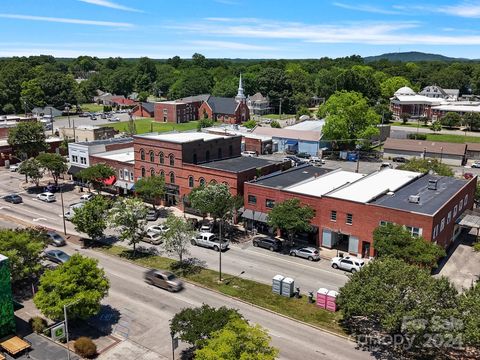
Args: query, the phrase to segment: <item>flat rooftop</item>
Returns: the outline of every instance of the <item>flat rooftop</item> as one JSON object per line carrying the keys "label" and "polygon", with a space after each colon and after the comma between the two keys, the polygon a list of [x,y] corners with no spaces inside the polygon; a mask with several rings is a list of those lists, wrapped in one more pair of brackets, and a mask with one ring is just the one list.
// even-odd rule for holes
{"label": "flat rooftop", "polygon": [[87,146],[91,146],[104,145],[113,144],[124,143],[133,142],[133,138],[129,137],[125,138],[114,138],[102,140],[89,141],[85,142],[78,142],[73,144],[78,144]]}
{"label": "flat rooftop", "polygon": [[245,171],[254,168],[261,168],[273,164],[279,163],[278,161],[274,161],[255,157],[251,157],[239,156],[240,157],[231,158],[222,160],[214,161],[198,164],[198,166],[214,169],[223,170],[236,173]]}
{"label": "flat rooftop", "polygon": [[104,159],[122,162],[134,164],[134,148],[132,147],[128,147],[130,148],[121,149],[105,152],[98,153],[90,156]]}
{"label": "flat rooftop", "polygon": [[292,168],[285,171],[274,172],[274,173],[258,178],[257,180],[251,182],[257,185],[273,188],[280,189],[287,188],[291,186],[298,185],[299,183],[314,179],[319,176],[321,176],[332,171],[331,169],[322,168],[309,165],[301,165],[301,166]]}
{"label": "flat rooftop", "polygon": [[208,141],[218,139],[228,138],[229,136],[220,135],[201,132],[179,132],[177,133],[170,133],[166,134],[162,133],[151,133],[135,136],[138,138],[142,138],[163,141],[168,142],[181,143],[185,143],[199,140]]}
{"label": "flat rooftop", "polygon": [[304,182],[285,188],[284,190],[310,196],[320,197],[334,190],[358,180],[366,175],[363,174],[340,170],[341,171],[332,171],[316,178],[310,179]]}
{"label": "flat rooftop", "polygon": [[330,193],[327,195],[330,197],[362,203],[367,203],[388,192],[394,192],[407,184],[423,175],[420,173],[408,171],[392,169],[384,169],[368,175],[344,187]]}
{"label": "flat rooftop", "polygon": [[[407,185],[401,188],[392,194],[385,194],[371,202],[371,204],[391,208],[413,212],[431,215],[435,214],[438,210],[442,208],[446,202],[468,183],[468,181],[451,177],[444,177],[426,174]],[[437,180],[437,190],[432,190],[428,189],[429,180]],[[419,195],[420,199],[419,203],[411,203],[408,198],[412,195]]]}

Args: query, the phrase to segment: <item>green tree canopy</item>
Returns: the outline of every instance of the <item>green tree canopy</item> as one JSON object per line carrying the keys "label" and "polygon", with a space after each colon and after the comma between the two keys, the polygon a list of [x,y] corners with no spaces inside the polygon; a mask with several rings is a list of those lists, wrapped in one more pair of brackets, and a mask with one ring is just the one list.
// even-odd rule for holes
{"label": "green tree canopy", "polygon": [[18,156],[24,156],[27,158],[35,157],[41,152],[47,150],[47,145],[45,139],[46,139],[44,129],[42,123],[34,121],[28,121],[24,122],[19,122],[14,128],[10,129],[8,137],[8,142],[13,148],[15,152]]}
{"label": "green tree canopy", "polygon": [[408,263],[431,269],[437,267],[437,263],[440,258],[446,256],[445,250],[438,245],[427,241],[422,236],[413,236],[410,231],[401,225],[387,224],[376,228],[373,233],[374,247],[377,253],[377,258],[390,257],[401,259]]}
{"label": "green tree canopy", "polygon": [[432,122],[432,123],[430,127],[431,130],[435,132],[440,132],[442,129],[442,125],[440,121],[436,121]]}
{"label": "green tree canopy", "polygon": [[192,237],[195,233],[190,223],[189,223],[182,218],[173,215],[169,215],[164,225],[168,226],[168,231],[164,235],[164,240],[163,247],[166,251],[168,253],[177,255],[179,257],[179,261],[182,262],[184,256],[189,254],[189,250],[188,250],[190,243]]}
{"label": "green tree canopy", "polygon": [[243,124],[243,126],[249,129],[252,129],[256,127],[257,125],[256,121],[252,119],[249,120]]}
{"label": "green tree canopy", "polygon": [[452,169],[448,165],[441,163],[436,159],[429,159],[413,158],[406,163],[401,165],[396,168],[401,170],[416,171],[414,172],[428,173],[431,169],[435,173],[441,176],[454,176]]}
{"label": "green tree canopy", "polygon": [[170,322],[170,326],[171,332],[178,334],[181,340],[198,347],[202,347],[204,341],[210,337],[212,333],[221,329],[232,319],[241,319],[242,317],[237,310],[228,308],[224,306],[217,308],[204,304],[200,307],[194,308],[185,308],[175,315]]}
{"label": "green tree canopy", "polygon": [[78,173],[78,177],[90,185],[91,184],[95,189],[99,190],[103,185],[103,181],[107,179],[116,174],[115,170],[111,167],[103,163],[99,163],[89,167],[82,170]]}
{"label": "green tree canopy", "polygon": [[470,131],[475,131],[479,129],[480,129],[480,114],[475,112],[468,112],[470,113],[466,113],[463,117],[463,124],[468,127]]}
{"label": "green tree canopy", "polygon": [[165,182],[163,176],[152,176],[139,179],[135,184],[135,191],[136,195],[140,197],[144,201],[151,204],[155,209],[155,203],[164,196],[165,192]]}
{"label": "green tree canopy", "polygon": [[63,306],[72,304],[68,310],[69,318],[86,319],[97,314],[100,309],[100,302],[107,295],[109,288],[109,282],[103,269],[98,267],[98,261],[75,253],[66,263],[59,266],[55,269],[46,271],[40,279],[40,283],[39,288],[34,298],[34,302],[38,309],[46,316],[51,319],[57,320],[64,319]]}
{"label": "green tree canopy", "polygon": [[460,312],[464,327],[463,332],[463,339],[467,345],[474,347],[478,349],[480,346],[480,284],[477,282],[460,297],[459,312]]}
{"label": "green tree canopy", "polygon": [[395,76],[386,79],[380,83],[381,94],[384,99],[387,100],[394,95],[395,92],[402,87],[406,86],[411,88],[413,86],[412,85],[409,80],[402,76]]}
{"label": "green tree canopy", "polygon": [[274,205],[273,209],[268,214],[267,221],[269,225],[275,228],[281,229],[287,232],[290,241],[293,241],[293,237],[296,232],[307,231],[311,229],[310,221],[314,216],[314,210],[309,206],[302,206],[299,199],[289,199]]}
{"label": "green tree canopy", "polygon": [[25,182],[27,182],[29,177],[34,183],[35,183],[37,187],[39,186],[39,182],[40,180],[43,176],[43,170],[39,161],[33,158],[23,161],[20,165],[18,171],[20,174],[25,175]]}
{"label": "green tree canopy", "polygon": [[379,131],[376,125],[380,123],[380,116],[368,105],[367,101],[360,93],[343,91],[334,93],[319,109],[318,116],[326,119],[323,129],[323,133],[326,139],[340,141],[340,146],[352,145],[360,139],[369,140],[375,135],[377,135]]}
{"label": "green tree canopy", "polygon": [[0,254],[8,257],[11,271],[12,282],[27,281],[32,281],[41,274],[43,267],[41,260],[42,251],[46,248],[46,238],[44,233],[31,229],[18,229],[14,230],[6,229],[0,229]]}
{"label": "green tree canopy", "polygon": [[442,125],[450,128],[459,126],[460,125],[462,121],[462,117],[457,113],[453,112],[447,112],[440,120],[440,121]]}
{"label": "green tree canopy", "polygon": [[42,153],[37,156],[36,159],[40,164],[41,166],[49,171],[55,183],[58,184],[58,178],[68,170],[68,166],[64,157],[59,154],[53,153]]}
{"label": "green tree canopy", "polygon": [[107,220],[108,210],[112,203],[104,196],[99,195],[84,203],[83,207],[78,207],[73,210],[73,216],[71,220],[72,224],[74,224],[76,231],[84,233],[94,240],[102,237],[107,226]]}
{"label": "green tree canopy", "polygon": [[226,360],[247,360],[251,359],[262,360],[273,360],[277,358],[279,351],[270,345],[271,339],[266,330],[259,325],[249,325],[247,321],[242,319],[233,319],[228,322],[225,327],[213,333],[202,348],[195,351],[195,359],[202,360],[215,360],[219,359]]}
{"label": "green tree canopy", "polygon": [[192,208],[196,209],[205,214],[209,214],[215,220],[220,218],[224,218],[234,210],[234,198],[231,194],[227,185],[223,184],[218,184],[210,183],[207,185],[194,188],[189,195],[189,198]]}

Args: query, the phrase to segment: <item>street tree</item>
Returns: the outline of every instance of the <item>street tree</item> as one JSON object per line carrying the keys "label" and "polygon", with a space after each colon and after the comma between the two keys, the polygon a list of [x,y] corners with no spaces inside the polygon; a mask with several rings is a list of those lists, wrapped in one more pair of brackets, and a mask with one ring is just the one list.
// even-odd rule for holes
{"label": "street tree", "polygon": [[463,125],[468,127],[470,131],[475,131],[479,129],[480,129],[480,114],[475,112],[467,112],[463,117],[463,122],[462,120]]}
{"label": "street tree", "polygon": [[88,235],[90,239],[95,240],[100,238],[103,236],[108,224],[107,219],[108,210],[111,205],[111,201],[103,196],[99,195],[84,203],[82,207],[75,208],[71,221],[74,225],[76,231],[84,233]]}
{"label": "street tree", "polygon": [[155,210],[155,203],[165,195],[165,182],[163,176],[152,176],[150,177],[145,177],[138,180],[135,184],[135,191],[136,195],[146,202],[151,204]]}
{"label": "street tree", "polygon": [[440,119],[440,123],[444,126],[449,128],[456,127],[460,125],[462,121],[462,117],[457,113],[453,112],[448,112]]}
{"label": "street tree", "polygon": [[82,170],[78,173],[78,177],[84,182],[88,184],[90,191],[90,185],[99,192],[103,184],[103,181],[115,175],[115,170],[111,167],[103,163],[99,163],[89,167]]}
{"label": "street tree", "polygon": [[164,235],[164,241],[163,246],[167,253],[174,254],[178,256],[181,264],[183,261],[183,257],[189,254],[189,250],[188,250],[192,236],[194,236],[195,232],[190,224],[182,218],[172,215],[170,215],[164,224],[167,226],[168,230]]}
{"label": "street tree", "polygon": [[39,288],[34,298],[34,302],[38,309],[47,317],[56,320],[63,319],[64,315],[63,310],[63,305],[69,305],[68,313],[70,318],[75,319],[86,319],[97,314],[100,309],[100,302],[107,295],[109,288],[109,281],[104,270],[98,267],[98,261],[94,259],[85,257],[79,254],[75,254],[65,263],[59,266],[55,269],[46,271],[40,279],[40,283]]}
{"label": "street tree", "polygon": [[387,224],[376,228],[373,233],[374,247],[377,253],[377,258],[392,257],[404,260],[405,262],[425,268],[431,269],[437,267],[438,260],[442,257],[446,256],[445,250],[438,245],[427,241],[422,236],[413,236],[411,232],[401,225]]}
{"label": "street tree", "polygon": [[29,178],[34,182],[37,187],[39,186],[39,183],[43,176],[43,170],[39,161],[33,158],[26,160],[20,164],[18,171],[20,174],[25,175],[25,182],[28,182],[28,178]]}
{"label": "street tree", "polygon": [[404,124],[406,124],[411,117],[412,116],[408,113],[402,113],[400,117],[401,117],[403,125]]}
{"label": "street tree", "polygon": [[406,86],[408,87],[412,87],[412,85],[409,80],[402,76],[395,76],[386,79],[380,83],[380,89],[382,97],[386,100],[388,100],[393,96],[396,91],[402,87]]}
{"label": "street tree", "polygon": [[270,345],[271,339],[267,331],[257,324],[252,326],[245,319],[233,319],[228,322],[225,327],[213,333],[210,338],[205,341],[205,345],[201,348],[195,351],[195,359],[202,360],[215,360],[219,359],[232,360],[245,360],[249,359],[266,360],[273,360],[277,358],[279,351]]}
{"label": "street tree", "polygon": [[25,122],[20,122],[13,128],[9,130],[8,141],[9,145],[12,146],[17,156],[29,158],[35,157],[41,152],[47,150],[46,137],[42,123],[34,121],[27,121]]}
{"label": "street tree", "polygon": [[412,158],[408,162],[401,165],[396,168],[402,170],[414,171],[416,172],[427,173],[431,171],[441,176],[453,176],[454,174],[451,168],[447,165],[442,163],[436,159],[432,159]]}
{"label": "street tree", "polygon": [[319,109],[318,116],[326,119],[323,129],[323,133],[326,139],[339,141],[343,147],[347,147],[364,140],[369,141],[373,136],[378,134],[379,131],[376,125],[380,123],[381,117],[367,104],[367,99],[357,92],[352,92],[340,91],[332,95]]}
{"label": "street tree", "polygon": [[242,319],[242,317],[237,310],[228,308],[224,306],[217,308],[212,307],[204,303],[201,307],[191,308],[185,308],[176,314],[175,315],[170,322],[170,329],[172,333],[177,334],[181,340],[199,348],[201,348],[206,340],[216,331],[221,330],[230,320],[237,319]]}
{"label": "street tree", "polygon": [[309,205],[303,206],[298,199],[289,199],[277,204],[276,203],[268,214],[267,221],[269,225],[277,229],[284,230],[288,235],[288,240],[292,245],[295,233],[303,231],[309,231],[311,228],[310,222],[314,215],[314,211]]}
{"label": "street tree", "polygon": [[42,153],[37,156],[36,159],[40,164],[41,166],[49,171],[56,185],[58,185],[58,178],[68,170],[68,166],[64,157],[59,154],[53,153]]}
{"label": "street tree", "polygon": [[43,268],[41,261],[42,257],[42,252],[46,247],[46,238],[44,233],[31,229],[18,229],[14,230],[6,229],[0,229],[0,253],[8,257],[11,270],[12,283],[24,281],[32,281],[40,276]]}
{"label": "street tree", "polygon": [[256,127],[257,125],[256,121],[252,119],[249,120],[243,124],[243,126],[249,129],[252,129]]}
{"label": "street tree", "polygon": [[280,123],[276,120],[272,120],[270,124],[271,127],[274,128],[281,128],[281,127]]}
{"label": "street tree", "polygon": [[209,214],[214,220],[215,223],[217,219],[226,219],[227,216],[233,213],[234,209],[234,198],[231,194],[228,186],[224,184],[212,183],[206,184],[208,185],[194,188],[189,195],[189,198],[192,208],[199,210],[202,214]]}
{"label": "street tree", "polygon": [[442,130],[442,125],[440,121],[433,121],[430,127],[430,128],[434,133],[439,132]]}
{"label": "street tree", "polygon": [[460,298],[459,311],[463,325],[462,338],[468,346],[471,346],[476,348],[480,348],[480,284],[478,283],[473,284],[471,288],[465,291],[463,295]]}
{"label": "street tree", "polygon": [[[429,272],[414,265],[407,264],[402,260],[388,257],[383,259],[377,259],[364,266],[361,271],[351,275],[350,280],[340,289],[337,303],[344,313],[344,323],[348,330],[355,334],[368,334],[379,337],[388,335],[401,334],[403,339],[411,345],[410,352],[419,354],[424,351],[439,351],[439,349],[425,347],[425,335],[430,334],[437,334],[443,330],[434,327],[438,326],[438,319],[447,319],[455,314],[458,303],[457,291],[454,287],[445,277],[439,278],[433,278]],[[391,343],[385,343],[386,351],[390,352],[401,351],[400,347],[396,347]],[[448,342],[441,342],[438,347],[448,346]]]}
{"label": "street tree", "polygon": [[149,208],[139,199],[135,198],[123,198],[116,201],[111,209],[110,208],[108,223],[112,226],[118,228],[120,232],[119,236],[122,241],[128,241],[133,247],[133,254],[136,255],[136,245],[142,240],[145,235],[147,222],[146,217]]}

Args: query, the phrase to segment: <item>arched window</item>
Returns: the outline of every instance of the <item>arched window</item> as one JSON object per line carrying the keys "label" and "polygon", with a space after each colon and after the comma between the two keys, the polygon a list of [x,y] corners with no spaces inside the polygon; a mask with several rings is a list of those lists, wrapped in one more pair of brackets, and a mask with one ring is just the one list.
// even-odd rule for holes
{"label": "arched window", "polygon": [[220,148],[218,148],[218,157],[217,155],[218,159],[220,159],[222,158],[222,149]]}
{"label": "arched window", "polygon": [[231,145],[229,145],[229,156],[233,156],[233,146]]}
{"label": "arched window", "polygon": [[204,178],[200,178],[199,181],[199,185],[201,186],[205,186],[206,182]]}
{"label": "arched window", "polygon": [[194,178],[193,176],[189,176],[188,181],[188,186],[191,188],[195,187],[194,186]]}
{"label": "arched window", "polygon": [[142,148],[140,151],[140,156],[141,160],[145,160],[145,152]]}
{"label": "arched window", "polygon": [[174,166],[175,160],[175,158],[173,154],[170,154],[169,157],[169,162],[170,166]]}
{"label": "arched window", "polygon": [[150,176],[153,176],[151,177],[155,176],[155,171],[152,167],[150,171]]}
{"label": "arched window", "polygon": [[163,152],[160,152],[159,155],[159,162],[160,164],[164,164],[164,156]]}
{"label": "arched window", "polygon": [[150,151],[149,155],[150,159],[150,163],[151,162],[153,163],[155,160],[155,156],[153,151]]}
{"label": "arched window", "polygon": [[195,152],[193,155],[193,163],[196,164],[197,164],[197,155]]}
{"label": "arched window", "polygon": [[162,169],[160,172],[160,177],[165,178],[165,173]]}
{"label": "arched window", "polygon": [[170,182],[171,184],[175,184],[175,175],[172,171],[170,174]]}
{"label": "arched window", "polygon": [[213,179],[209,182],[212,184],[217,184],[217,181],[214,179]]}
{"label": "arched window", "polygon": [[144,167],[142,167],[141,170],[141,177],[144,178],[146,174],[146,171]]}
{"label": "arched window", "polygon": [[228,187],[229,187],[229,183],[225,181],[221,183],[225,185]]}
{"label": "arched window", "polygon": [[210,153],[208,149],[206,152],[205,158],[206,162],[210,161]]}

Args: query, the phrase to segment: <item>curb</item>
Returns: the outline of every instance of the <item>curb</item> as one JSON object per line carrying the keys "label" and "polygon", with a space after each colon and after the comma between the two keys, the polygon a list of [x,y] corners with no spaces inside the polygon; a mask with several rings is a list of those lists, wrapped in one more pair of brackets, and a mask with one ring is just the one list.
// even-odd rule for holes
{"label": "curb", "polygon": [[[258,309],[266,311],[272,314],[277,315],[282,317],[309,327],[338,337],[351,342],[354,342],[352,337],[336,333],[330,330],[325,329],[288,316],[263,307],[232,296],[221,292],[217,290],[209,288],[201,284],[182,278],[186,283],[196,286],[208,291],[214,292],[220,295],[227,297],[232,300],[238,301],[250,306],[254,307]],[[107,253],[102,253],[102,254],[125,261],[145,269],[150,269],[142,264],[135,263],[134,261],[128,259],[122,258],[118,256]],[[94,251],[98,250],[92,249]]]}

